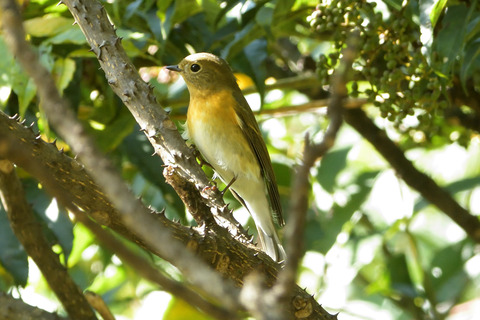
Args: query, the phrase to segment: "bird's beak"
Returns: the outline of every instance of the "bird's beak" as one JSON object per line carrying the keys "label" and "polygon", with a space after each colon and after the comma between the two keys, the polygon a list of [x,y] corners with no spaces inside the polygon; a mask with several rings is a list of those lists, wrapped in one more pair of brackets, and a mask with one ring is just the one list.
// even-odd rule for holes
{"label": "bird's beak", "polygon": [[181,67],[180,69],[178,65],[172,65],[170,66],[166,66],[167,69],[173,71],[178,72],[182,71]]}

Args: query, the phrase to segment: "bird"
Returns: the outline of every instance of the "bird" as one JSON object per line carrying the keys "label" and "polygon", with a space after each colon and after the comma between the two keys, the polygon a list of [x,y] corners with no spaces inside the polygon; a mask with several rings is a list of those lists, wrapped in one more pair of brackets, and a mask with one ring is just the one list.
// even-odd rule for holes
{"label": "bird", "polygon": [[193,54],[186,57],[177,65],[166,66],[167,69],[179,73],[185,81],[190,97],[187,115],[185,136],[196,146],[202,156],[213,168],[215,172],[227,186],[232,193],[247,210],[253,219],[257,228],[258,239],[263,251],[269,255],[274,261],[281,262],[287,258],[276,231],[273,217],[280,227],[285,224],[282,214],[279,192],[269,154],[253,112],[238,85],[235,77],[228,63],[223,59],[211,53],[202,52]]}

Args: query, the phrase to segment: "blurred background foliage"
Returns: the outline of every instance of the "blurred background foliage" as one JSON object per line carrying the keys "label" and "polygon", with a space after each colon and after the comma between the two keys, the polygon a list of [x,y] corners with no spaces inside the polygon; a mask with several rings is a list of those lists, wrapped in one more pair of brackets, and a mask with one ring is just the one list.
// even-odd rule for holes
{"label": "blurred background foliage", "polygon": [[[149,0],[121,1],[102,1],[128,54],[145,80],[151,84],[157,97],[181,128],[189,99],[183,82],[163,69],[164,65],[175,64],[188,54],[205,51],[220,55],[229,61],[243,88],[251,87],[247,98],[258,117],[273,162],[287,216],[292,172],[301,154],[304,135],[308,132],[314,140],[320,140],[328,122],[324,107],[303,110],[304,103],[328,97],[329,79],[340,58],[340,52],[353,29],[360,29],[360,48],[348,86],[350,97],[367,99],[363,108],[420,170],[431,176],[473,214],[480,215],[480,117],[480,12],[477,1],[416,0],[328,1],[298,0],[254,1],[173,0],[157,1]],[[375,150],[355,131],[344,124],[334,149],[312,171],[306,242],[307,252],[300,271],[299,282],[330,312],[340,312],[339,319],[472,319],[480,313],[480,247],[466,236],[465,232],[406,185]],[[101,147],[116,163],[136,194],[147,204],[184,223],[192,223],[181,202],[163,180],[161,163],[129,113],[109,87],[95,57],[65,6],[57,5],[57,0],[26,0],[21,3],[28,37],[40,56],[42,62],[54,75],[57,85]],[[115,255],[99,245],[87,229],[72,223],[65,212],[48,196],[37,182],[19,169],[28,197],[52,244],[81,288],[101,294],[119,319],[209,319],[185,304],[140,278],[132,267],[123,265]],[[20,296],[29,303],[52,311],[61,308],[35,266],[29,259],[10,230],[4,209],[0,213],[0,289]],[[0,34],[0,108],[10,115],[17,113],[30,121],[48,142],[56,138],[45,117],[34,86],[9,53]],[[152,256],[160,269],[177,279],[183,279],[175,268]],[[241,223],[251,224],[242,208],[227,194]],[[298,106],[294,111],[283,112],[281,107]],[[59,141],[59,145],[69,152],[68,146]]]}

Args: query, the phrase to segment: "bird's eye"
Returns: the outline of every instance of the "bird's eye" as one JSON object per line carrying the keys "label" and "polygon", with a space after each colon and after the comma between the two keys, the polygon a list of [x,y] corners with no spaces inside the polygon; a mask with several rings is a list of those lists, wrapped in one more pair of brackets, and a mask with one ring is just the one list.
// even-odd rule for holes
{"label": "bird's eye", "polygon": [[201,68],[200,65],[196,64],[192,64],[190,68],[192,72],[196,72],[200,71]]}

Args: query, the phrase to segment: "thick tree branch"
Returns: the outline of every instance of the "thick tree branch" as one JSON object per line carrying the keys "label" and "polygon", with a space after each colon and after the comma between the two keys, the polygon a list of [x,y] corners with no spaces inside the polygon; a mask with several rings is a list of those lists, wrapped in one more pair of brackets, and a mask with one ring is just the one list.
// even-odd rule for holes
{"label": "thick tree branch", "polygon": [[[17,6],[14,1],[2,0],[2,21],[7,44],[27,73],[35,82],[45,112],[52,125],[69,144],[85,165],[98,185],[102,188],[117,209],[124,223],[130,227],[136,234],[175,264],[192,283],[220,301],[227,308],[235,311],[238,307],[238,290],[229,282],[223,279],[189,251],[178,241],[173,238],[169,230],[154,220],[147,209],[132,194],[117,171],[106,157],[101,154],[66,102],[61,98],[56,88],[53,78],[39,62],[34,52],[25,40],[25,35]],[[94,17],[106,16],[103,8],[97,3],[92,3]],[[174,126],[166,129],[170,131],[177,129],[168,118],[163,118],[162,126]],[[98,43],[98,57],[102,55],[103,46]],[[124,98],[134,92],[128,91]],[[75,3],[79,6],[86,8],[80,3]],[[172,163],[173,158],[166,163]],[[115,81],[109,78],[109,82]],[[162,135],[157,138],[163,139]]]}
{"label": "thick tree branch", "polygon": [[[203,190],[202,185],[203,178],[198,178],[197,172],[190,171],[190,164],[194,167],[198,167],[200,175],[204,175],[193,157],[181,155],[192,153],[180,138],[181,145],[176,145],[166,138],[178,134],[167,118],[157,117],[161,109],[155,102],[146,84],[141,81],[133,68],[128,61],[111,26],[108,21],[102,7],[95,3],[87,1],[89,8],[76,1],[71,1],[69,6],[74,14],[77,21],[91,36],[87,36],[104,70],[108,68],[107,78],[112,85],[124,86],[114,89],[122,98],[143,128],[149,138],[168,166],[169,171],[173,171],[181,176],[192,176],[196,186]],[[236,280],[238,284],[242,284],[244,276],[254,270],[262,270],[266,276],[267,285],[272,285],[279,268],[267,257],[261,253],[256,257],[252,254],[253,250],[221,236],[206,229],[202,231],[193,229],[186,234],[190,236],[189,244],[193,240],[195,250],[218,271]],[[310,319],[328,319],[328,314],[307,294],[297,287],[292,294],[292,313],[305,310],[301,318]],[[157,229],[153,232],[132,233],[123,225],[121,232],[128,234],[138,243],[175,264],[175,258],[165,254],[157,244],[163,242],[154,237],[165,232],[153,224],[151,226]],[[201,193],[209,207],[217,213],[226,209],[222,201],[218,201],[217,192]],[[114,221],[114,217],[103,217],[101,212],[98,216],[114,226],[123,224]],[[161,222],[169,225],[176,232],[183,232],[183,228],[166,220]],[[222,285],[217,285],[208,279],[209,289],[214,288],[222,291]],[[127,214],[127,209],[132,209],[138,219],[139,214],[134,210],[138,207],[121,207],[123,214]],[[90,150],[82,150],[76,151],[83,160]],[[193,259],[190,263],[200,274],[199,266]],[[154,239],[143,239],[137,234],[148,234]],[[91,170],[90,165],[92,160],[86,159],[86,167]],[[77,128],[70,125],[68,130],[76,131],[71,128]],[[96,165],[105,165],[97,160]],[[118,208],[118,197],[114,197]],[[80,174],[85,174],[83,170],[78,170]],[[204,236],[201,240],[196,235]],[[190,274],[186,273],[186,277],[190,278]],[[65,120],[64,113],[61,120]],[[102,37],[97,37],[96,32]],[[96,181],[101,181],[96,176]],[[182,239],[188,239],[187,235]],[[23,51],[18,53],[24,55]],[[52,105],[58,107],[54,102]],[[95,40],[110,39],[99,41]]]}
{"label": "thick tree branch", "polygon": [[[64,0],[60,2],[67,5],[76,22],[80,27],[97,58],[109,84],[114,92],[119,96],[125,105],[130,111],[144,132],[157,153],[162,159],[165,164],[175,170],[179,176],[193,184],[196,188],[195,197],[206,203],[215,216],[222,216],[231,222],[231,228],[236,228],[235,234],[246,234],[239,224],[235,222],[231,213],[226,207],[221,194],[217,189],[213,188],[209,180],[197,162],[195,156],[190,148],[185,143],[174,124],[169,118],[166,112],[156,100],[150,87],[140,77],[121,44],[121,39],[115,33],[114,27],[109,21],[102,5],[94,0]],[[196,221],[201,225],[206,221],[214,221],[203,216],[203,221]],[[177,185],[171,185],[176,189]]]}
{"label": "thick tree branch", "polygon": [[390,164],[408,185],[419,192],[424,198],[437,207],[446,214],[463,229],[475,242],[480,243],[480,222],[478,218],[472,215],[464,208],[457,203],[448,192],[438,186],[435,181],[425,174],[416,169],[412,163],[405,156],[402,150],[395,145],[387,136],[385,132],[377,127],[375,125],[361,109],[346,110],[344,117],[346,122],[354,128],[367,140],[372,144],[375,148]]}
{"label": "thick tree branch", "polygon": [[30,206],[26,201],[25,194],[21,183],[16,174],[13,164],[8,160],[0,160],[0,189],[3,205],[10,221],[11,228],[29,256],[33,259],[45,278],[50,287],[55,293],[69,315],[73,319],[96,319],[96,316],[82,292],[77,286],[69,275],[66,268],[62,265],[57,254],[53,252],[51,247],[42,231],[41,224],[36,219],[32,211]]}

